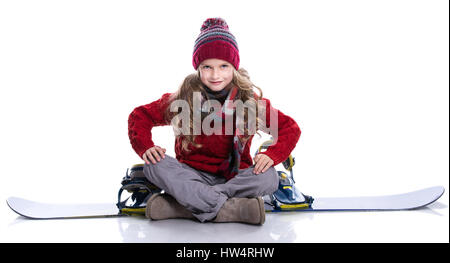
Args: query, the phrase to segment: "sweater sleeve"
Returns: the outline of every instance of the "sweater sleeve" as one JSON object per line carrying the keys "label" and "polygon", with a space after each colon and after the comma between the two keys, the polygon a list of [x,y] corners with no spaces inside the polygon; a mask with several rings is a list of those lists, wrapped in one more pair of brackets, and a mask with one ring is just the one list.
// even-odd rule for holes
{"label": "sweater sleeve", "polygon": [[[263,153],[270,157],[274,162],[273,166],[274,166],[286,160],[289,156],[295,147],[300,137],[301,131],[297,123],[291,117],[272,107],[269,99],[261,98],[266,101],[266,126],[271,133],[275,143],[267,148],[267,150]],[[270,119],[272,117],[277,116],[278,120],[271,125]],[[277,136],[274,136],[274,130],[275,132]],[[270,127],[274,125],[274,127]]]}
{"label": "sweater sleeve", "polygon": [[152,139],[152,135],[151,131],[153,127],[157,126],[170,125],[164,118],[163,113],[168,105],[167,104],[171,93],[164,93],[161,98],[148,104],[137,107],[133,110],[129,116],[128,121],[128,134],[130,142],[132,147],[141,159],[144,152],[155,145]]}

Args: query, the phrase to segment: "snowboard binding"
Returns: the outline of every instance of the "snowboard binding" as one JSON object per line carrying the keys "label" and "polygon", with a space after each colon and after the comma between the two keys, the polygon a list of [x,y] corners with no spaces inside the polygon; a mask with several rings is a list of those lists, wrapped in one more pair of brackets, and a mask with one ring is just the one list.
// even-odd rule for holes
{"label": "snowboard binding", "polygon": [[[141,215],[145,213],[146,204],[148,200],[152,195],[157,193],[161,193],[162,190],[150,183],[143,173],[144,164],[136,164],[131,167],[131,169],[127,169],[126,175],[123,178],[121,183],[122,185],[118,193],[118,201],[116,205],[122,214],[134,215],[136,214]],[[122,196],[125,194],[124,189],[129,195]]]}
{"label": "snowboard binding", "polygon": [[[293,174],[293,167],[295,163],[295,159],[290,155],[286,160],[282,162],[283,167],[290,173],[289,175],[283,171],[277,171],[279,178],[279,185],[277,190],[273,194],[264,196],[263,198],[266,205],[270,207],[269,211],[270,210],[274,211],[306,209],[311,208],[314,198],[310,196],[305,195],[298,190],[295,186],[295,182]],[[258,149],[255,154],[255,156],[263,150],[267,148],[274,143],[272,137],[271,139],[263,143]]]}

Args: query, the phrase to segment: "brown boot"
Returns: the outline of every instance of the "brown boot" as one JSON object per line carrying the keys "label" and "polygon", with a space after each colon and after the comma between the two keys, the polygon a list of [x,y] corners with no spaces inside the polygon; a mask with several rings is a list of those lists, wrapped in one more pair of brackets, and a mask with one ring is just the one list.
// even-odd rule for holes
{"label": "brown boot", "polygon": [[158,220],[174,218],[180,218],[195,219],[191,212],[181,205],[171,196],[167,194],[155,194],[147,201],[146,212],[145,214],[148,219]]}
{"label": "brown boot", "polygon": [[213,222],[239,222],[252,224],[261,225],[265,222],[265,212],[263,199],[260,196],[255,198],[231,198],[226,201],[220,210]]}

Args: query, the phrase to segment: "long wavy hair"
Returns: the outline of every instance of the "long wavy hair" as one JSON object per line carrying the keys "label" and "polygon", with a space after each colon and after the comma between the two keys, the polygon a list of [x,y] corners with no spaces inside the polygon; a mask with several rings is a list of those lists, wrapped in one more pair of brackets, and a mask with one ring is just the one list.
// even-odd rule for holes
{"label": "long wavy hair", "polygon": [[[206,92],[200,77],[200,70],[198,69],[196,73],[193,73],[187,76],[182,83],[177,91],[170,97],[168,106],[164,112],[164,116],[167,122],[171,124],[175,130],[181,130],[181,119],[176,119],[172,124],[172,119],[181,112],[180,108],[177,113],[170,110],[170,103],[175,100],[183,100],[187,102],[190,108],[189,129],[188,134],[178,133],[177,137],[181,137],[182,147],[183,150],[189,152],[189,144],[196,148],[200,148],[203,146],[195,142],[196,135],[193,135],[193,115],[194,111],[193,106],[193,92],[201,92],[202,96],[206,96]],[[248,73],[244,68],[240,68],[237,70],[233,67],[233,77],[231,83],[239,89],[235,100],[240,100],[248,105],[252,105],[252,107],[244,108],[244,134],[241,139],[242,143],[246,141],[254,134],[250,134],[248,127],[248,116],[250,113],[256,115],[256,127],[260,127],[257,125],[262,121],[260,116],[258,116],[258,105],[257,100],[262,99],[263,95],[262,89],[253,84]],[[254,88],[259,91],[259,96],[254,92]],[[257,131],[255,132],[260,136],[261,136]],[[250,112],[254,110],[257,112]]]}

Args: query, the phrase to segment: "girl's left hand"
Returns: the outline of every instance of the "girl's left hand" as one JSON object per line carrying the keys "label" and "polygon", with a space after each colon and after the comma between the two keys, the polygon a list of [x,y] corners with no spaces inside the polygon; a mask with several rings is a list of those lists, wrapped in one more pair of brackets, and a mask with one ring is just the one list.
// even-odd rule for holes
{"label": "girl's left hand", "polygon": [[266,155],[262,153],[258,154],[257,154],[254,159],[255,163],[255,167],[253,171],[255,174],[259,174],[260,172],[264,172],[271,167],[274,163],[274,162],[271,158]]}

